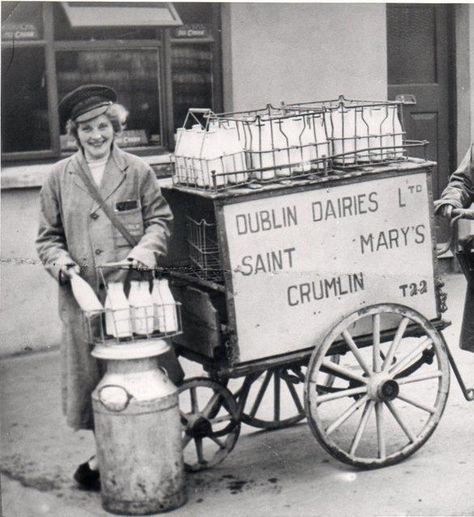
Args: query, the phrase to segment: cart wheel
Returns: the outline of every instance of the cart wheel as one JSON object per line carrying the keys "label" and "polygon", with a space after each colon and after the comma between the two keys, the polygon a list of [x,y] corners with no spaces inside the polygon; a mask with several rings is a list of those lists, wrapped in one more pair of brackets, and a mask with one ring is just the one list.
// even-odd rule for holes
{"label": "cart wheel", "polygon": [[[246,376],[243,385],[234,395],[239,404],[243,404],[244,408],[240,419],[248,425],[262,429],[273,430],[286,428],[299,422],[306,417],[303,399],[303,389],[307,366],[304,362],[269,369],[263,372],[256,373]],[[328,374],[320,381],[330,388],[334,380],[334,375]],[[329,359],[338,364],[339,358],[336,354]]]}
{"label": "cart wheel", "polygon": [[[424,444],[435,430],[445,407],[449,389],[449,365],[444,339],[426,318],[408,307],[392,304],[380,304],[359,310],[346,317],[332,329],[319,346],[315,348],[310,360],[305,385],[305,407],[311,430],[322,446],[334,457],[346,463],[363,468],[376,468],[394,464],[409,456]],[[342,354],[340,364],[335,364],[328,360],[328,354],[334,344]],[[319,381],[329,374],[334,376],[333,385],[329,388]],[[382,329],[396,329],[393,333]],[[356,333],[362,337],[352,338]]]}
{"label": "cart wheel", "polygon": [[305,377],[306,365],[293,366],[286,366],[271,368],[265,371],[246,376],[243,385],[235,395],[236,399],[244,405],[241,420],[252,427],[271,430],[284,428],[295,424],[305,418],[303,399],[303,385]]}
{"label": "cart wheel", "polygon": [[183,438],[182,442],[185,465],[186,470],[195,472],[211,468],[224,460],[234,447],[240,431],[240,425],[236,403],[232,395],[227,388],[214,381],[204,378],[194,378],[183,382],[179,388],[179,401]]}

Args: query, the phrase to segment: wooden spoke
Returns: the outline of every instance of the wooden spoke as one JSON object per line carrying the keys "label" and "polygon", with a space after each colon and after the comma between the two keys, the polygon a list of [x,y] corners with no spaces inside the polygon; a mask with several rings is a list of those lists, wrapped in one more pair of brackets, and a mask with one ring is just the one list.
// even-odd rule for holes
{"label": "wooden spoke", "polygon": [[360,422],[353,440],[349,455],[354,456],[366,427],[369,418],[375,403],[370,399],[366,404],[363,411]]}
{"label": "wooden spoke", "polygon": [[384,418],[383,411],[383,402],[377,402],[375,406],[376,422],[377,431],[378,447],[378,457],[383,460],[385,459],[386,455],[386,447],[385,438],[383,430],[383,422]]}
{"label": "wooden spoke", "polygon": [[329,435],[337,429],[361,407],[367,402],[368,398],[369,397],[365,396],[357,400],[342,413],[326,430],[326,434]]}
{"label": "wooden spoke", "polygon": [[196,392],[196,388],[194,387],[193,386],[190,390],[191,410],[192,413],[195,414],[199,413],[199,409]]}
{"label": "wooden spoke", "polygon": [[398,397],[399,399],[404,401],[414,406],[431,414],[433,414],[436,412],[436,408],[431,406],[426,405],[422,403],[404,395],[399,394]]}
{"label": "wooden spoke", "polygon": [[303,413],[304,409],[301,403],[300,399],[292,382],[285,379],[286,384],[291,395],[293,401],[299,413]]}
{"label": "wooden spoke", "polygon": [[260,387],[253,405],[251,410],[249,414],[252,417],[254,417],[259,407],[265,392],[267,388],[270,381],[272,375],[272,371],[268,370],[265,375],[264,381],[262,383],[261,387]]}
{"label": "wooden spoke", "polygon": [[196,436],[195,441],[196,451],[199,464],[203,464],[208,463],[205,460],[203,455],[202,438]]}
{"label": "wooden spoke", "polygon": [[280,371],[276,370],[274,372],[274,421],[279,421],[280,419],[280,393],[281,381],[280,377],[279,372]]}
{"label": "wooden spoke", "polygon": [[380,372],[381,368],[380,343],[380,314],[375,314],[373,317],[373,369],[376,373]]}
{"label": "wooden spoke", "polygon": [[367,393],[367,386],[360,386],[362,387],[346,389],[336,392],[323,395],[318,395],[314,401],[318,404],[322,404],[334,400],[364,393]]}
{"label": "wooden spoke", "polygon": [[389,350],[382,366],[382,371],[384,371],[390,366],[392,361],[395,356],[397,350],[407,326],[411,319],[404,317],[401,321],[397,329],[396,334],[390,346]]}
{"label": "wooden spoke", "polygon": [[345,341],[349,347],[361,367],[368,376],[370,371],[362,356],[350,333],[346,330],[342,331],[342,335]]}
{"label": "wooden spoke", "polygon": [[182,441],[182,447],[183,449],[188,445],[192,438],[192,437],[186,434],[184,434]]}
{"label": "wooden spoke", "polygon": [[391,401],[387,401],[385,402],[390,411],[401,428],[409,439],[412,444],[416,439],[416,438],[414,434],[410,429],[403,421],[400,414]]}
{"label": "wooden spoke", "polygon": [[351,370],[331,361],[324,359],[322,364],[325,368],[330,370],[336,374],[344,375],[344,378],[349,378],[357,381],[363,384],[367,384],[367,379],[355,373]]}
{"label": "wooden spoke", "polygon": [[221,448],[219,449],[225,449],[225,444],[220,440],[216,437],[212,436],[208,437]]}
{"label": "wooden spoke", "polygon": [[214,393],[210,400],[208,402],[205,407],[202,411],[202,415],[207,418],[209,417],[211,413],[215,411],[219,404],[220,399],[220,395],[218,393]]}
{"label": "wooden spoke", "polygon": [[399,373],[405,368],[409,366],[409,363],[419,355],[425,350],[429,348],[432,344],[432,340],[427,337],[421,341],[415,348],[392,367],[389,371],[391,375],[395,376]]}
{"label": "wooden spoke", "polygon": [[226,415],[222,415],[217,417],[215,417],[210,420],[212,424],[216,424],[228,421],[232,421],[233,417],[231,415],[227,414]]}
{"label": "wooden spoke", "polygon": [[397,383],[400,385],[405,384],[420,382],[427,380],[438,378],[442,378],[443,376],[443,372],[441,371],[434,371],[436,372],[432,372],[415,376],[397,379]]}

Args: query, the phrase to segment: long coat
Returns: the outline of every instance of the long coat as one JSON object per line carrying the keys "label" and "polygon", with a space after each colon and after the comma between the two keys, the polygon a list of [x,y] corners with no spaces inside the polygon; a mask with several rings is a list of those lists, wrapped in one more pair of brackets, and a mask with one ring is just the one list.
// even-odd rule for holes
{"label": "long coat", "polygon": [[[437,209],[443,205],[449,204],[456,208],[465,208],[470,206],[474,201],[474,144],[472,144],[456,171],[451,175],[449,183],[443,192],[441,198],[437,203]],[[471,277],[468,281],[465,302],[463,320],[460,341],[460,348],[474,352],[474,278]],[[471,250],[471,261],[473,257],[474,250]]]}
{"label": "long coat", "polygon": [[[173,216],[161,193],[152,169],[142,159],[122,151],[114,146],[106,166],[99,190],[106,203],[114,209],[131,234],[140,239],[136,247],[131,247],[90,195],[79,173],[81,169],[91,176],[82,151],[55,164],[40,193],[40,222],[36,245],[40,259],[49,273],[59,281],[61,265],[75,263],[81,267],[81,275],[94,289],[99,298],[103,301],[105,297],[104,282],[96,267],[108,262],[134,258],[153,268],[157,256],[166,254],[171,224]],[[90,346],[84,320],[68,283],[59,286],[59,312],[63,327],[63,337],[61,345],[62,391],[63,410],[70,426],[76,429],[93,429],[91,401],[91,394],[102,374],[100,363],[90,355]],[[127,272],[104,270],[105,281],[123,281]],[[117,202],[132,201],[124,207],[136,206],[129,210],[117,211]]]}

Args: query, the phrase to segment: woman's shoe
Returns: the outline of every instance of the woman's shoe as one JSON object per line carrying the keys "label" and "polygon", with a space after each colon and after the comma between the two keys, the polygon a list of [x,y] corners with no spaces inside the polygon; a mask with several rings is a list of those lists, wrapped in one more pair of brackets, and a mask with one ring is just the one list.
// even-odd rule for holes
{"label": "woman's shoe", "polygon": [[73,478],[77,482],[81,489],[91,491],[100,491],[101,486],[100,481],[100,474],[98,470],[92,470],[90,467],[88,462],[85,462],[78,467],[74,474]]}

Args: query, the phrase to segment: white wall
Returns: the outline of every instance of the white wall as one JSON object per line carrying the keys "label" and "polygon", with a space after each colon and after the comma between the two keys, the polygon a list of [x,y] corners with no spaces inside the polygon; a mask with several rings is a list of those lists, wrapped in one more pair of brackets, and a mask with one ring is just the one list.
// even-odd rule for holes
{"label": "white wall", "polygon": [[38,189],[16,189],[2,191],[1,204],[1,260],[0,321],[0,356],[25,351],[46,349],[60,344],[60,325],[57,308],[57,284],[44,270],[37,257],[34,245],[38,224],[39,202]]}
{"label": "white wall", "polygon": [[292,102],[331,99],[343,94],[347,97],[363,99],[385,99],[387,94],[386,16],[384,4],[337,4],[297,3],[293,4],[249,3],[230,3],[223,6],[224,110],[243,110],[264,107],[268,101],[276,105],[281,101]]}

